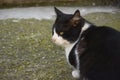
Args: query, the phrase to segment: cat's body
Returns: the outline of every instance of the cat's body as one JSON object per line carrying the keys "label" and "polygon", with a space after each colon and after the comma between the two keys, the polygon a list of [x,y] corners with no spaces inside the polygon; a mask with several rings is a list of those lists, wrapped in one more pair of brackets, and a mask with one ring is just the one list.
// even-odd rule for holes
{"label": "cat's body", "polygon": [[56,8],[55,7],[55,11],[57,15],[57,18],[53,27],[53,35],[52,39],[54,42],[55,43],[61,46],[65,47],[67,61],[73,69],[74,69],[72,73],[73,77],[78,78],[81,80],[120,80],[120,32],[117,31],[111,28],[102,26],[100,27],[98,27],[90,23],[80,16],[80,12],[78,10],[73,14],[65,14],[60,11]]}

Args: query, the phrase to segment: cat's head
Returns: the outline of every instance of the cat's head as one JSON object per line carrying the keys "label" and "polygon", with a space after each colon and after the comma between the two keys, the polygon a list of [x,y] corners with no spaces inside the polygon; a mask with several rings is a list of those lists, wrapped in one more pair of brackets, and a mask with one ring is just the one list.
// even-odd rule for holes
{"label": "cat's head", "polygon": [[84,21],[80,15],[80,11],[78,10],[75,11],[74,14],[66,14],[62,12],[56,8],[55,7],[56,19],[52,29],[52,41],[56,44],[61,46],[65,46],[64,47],[73,43],[79,38],[79,35],[81,31],[82,26],[84,25]]}

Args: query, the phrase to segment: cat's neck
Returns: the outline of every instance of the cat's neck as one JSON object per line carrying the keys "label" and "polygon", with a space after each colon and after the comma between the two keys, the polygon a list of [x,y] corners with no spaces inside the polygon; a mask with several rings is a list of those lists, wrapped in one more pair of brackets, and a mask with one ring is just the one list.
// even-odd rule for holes
{"label": "cat's neck", "polygon": [[71,43],[70,44],[65,46],[66,56],[68,60],[68,58],[69,54],[72,49],[80,39],[83,39],[81,37],[82,33],[88,29],[91,25],[91,23],[87,22],[85,22],[84,26],[82,28],[78,38],[75,42]]}
{"label": "cat's neck", "polygon": [[84,26],[82,28],[80,34],[79,32],[79,37],[78,38],[75,42],[71,43],[70,44],[65,46],[65,50],[66,49],[70,48],[71,50],[71,46],[72,47],[80,40],[82,33],[88,29],[89,27],[90,29],[91,23],[87,22],[85,22]]}

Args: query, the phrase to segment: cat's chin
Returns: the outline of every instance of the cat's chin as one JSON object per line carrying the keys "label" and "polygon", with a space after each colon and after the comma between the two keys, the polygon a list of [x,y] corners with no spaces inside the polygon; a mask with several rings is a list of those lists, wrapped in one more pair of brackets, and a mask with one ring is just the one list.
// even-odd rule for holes
{"label": "cat's chin", "polygon": [[62,43],[58,42],[57,44],[57,42],[53,42],[57,45],[63,47],[67,47],[67,46],[71,44],[68,42]]}
{"label": "cat's chin", "polygon": [[53,43],[57,45],[62,47],[66,47],[71,44],[69,41],[62,39],[58,40],[60,39],[54,41],[53,39]]}

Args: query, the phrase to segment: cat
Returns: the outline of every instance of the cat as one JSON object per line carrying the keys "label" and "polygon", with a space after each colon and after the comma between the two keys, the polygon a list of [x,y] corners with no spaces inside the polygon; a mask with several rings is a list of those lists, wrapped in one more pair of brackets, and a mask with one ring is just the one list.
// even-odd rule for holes
{"label": "cat", "polygon": [[73,13],[75,14],[66,14],[61,11],[55,7],[56,19],[53,25],[52,32],[52,41],[56,44],[65,48],[66,56],[68,64],[73,68],[72,75],[75,78],[79,80],[120,80],[120,32],[112,28],[105,26],[97,26],[91,23],[82,17],[79,10],[77,10]]}

